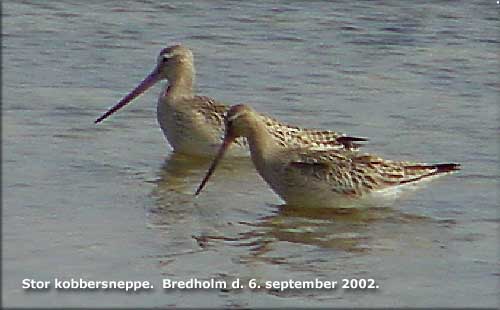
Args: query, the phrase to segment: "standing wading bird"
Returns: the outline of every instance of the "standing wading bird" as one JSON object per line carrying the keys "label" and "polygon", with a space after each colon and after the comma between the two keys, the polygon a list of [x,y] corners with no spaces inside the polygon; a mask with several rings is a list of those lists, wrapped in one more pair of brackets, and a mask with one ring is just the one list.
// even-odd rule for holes
{"label": "standing wading bird", "polygon": [[225,119],[226,126],[224,139],[218,153],[205,177],[196,191],[196,195],[199,194],[228,148],[237,137],[244,137],[248,139],[252,160],[258,172],[273,190],[289,205],[302,206],[331,207],[346,199],[356,198],[372,193],[406,184],[412,184],[425,179],[460,169],[460,165],[452,163],[438,164],[431,164],[384,160],[377,156],[346,149],[316,150],[308,148],[281,148],[266,128],[266,124],[254,110],[245,105],[234,105],[228,112]]}
{"label": "standing wading bird", "polygon": [[[132,91],[94,122],[98,123],[120,109],[158,82],[164,79],[168,80],[168,86],[159,96],[157,107],[157,118],[163,133],[175,152],[200,156],[214,156],[221,143],[224,132],[224,116],[228,109],[227,106],[208,97],[194,95],[193,90],[195,73],[193,55],[190,49],[180,45],[176,45],[162,50],[157,59],[157,65],[149,75]],[[333,131],[327,131],[312,129],[305,129],[285,124],[262,114],[258,114],[272,138],[280,145],[284,147],[296,146],[301,147],[314,147],[319,149],[342,148],[350,149],[360,146],[354,142],[367,141],[363,138],[349,137]],[[232,156],[248,156],[248,150],[245,139],[237,139],[229,152]]]}

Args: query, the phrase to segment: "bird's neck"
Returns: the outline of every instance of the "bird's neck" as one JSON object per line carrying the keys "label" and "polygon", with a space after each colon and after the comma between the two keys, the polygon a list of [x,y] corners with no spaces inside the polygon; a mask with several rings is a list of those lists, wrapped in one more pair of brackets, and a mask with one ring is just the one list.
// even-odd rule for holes
{"label": "bird's neck", "polygon": [[168,87],[166,91],[166,96],[172,98],[172,99],[176,98],[180,98],[193,97],[194,95],[193,91],[194,83],[194,69],[188,68],[182,68],[176,72],[176,73],[173,77],[169,79]]}
{"label": "bird's neck", "polygon": [[264,164],[269,161],[273,159],[275,154],[281,149],[275,140],[271,135],[263,121],[259,119],[255,119],[251,121],[249,128],[249,133],[247,138],[250,146],[252,160],[257,168],[259,170],[264,169]]}

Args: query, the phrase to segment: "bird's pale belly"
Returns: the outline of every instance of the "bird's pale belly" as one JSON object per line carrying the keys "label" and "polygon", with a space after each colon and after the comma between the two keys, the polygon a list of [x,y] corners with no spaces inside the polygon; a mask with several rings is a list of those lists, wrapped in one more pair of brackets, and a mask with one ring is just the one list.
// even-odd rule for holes
{"label": "bird's pale belly", "polygon": [[284,165],[280,164],[262,165],[262,161],[257,164],[254,162],[260,174],[266,182],[277,195],[289,205],[297,207],[314,208],[350,208],[353,203],[357,204],[362,197],[359,195],[350,195],[343,193],[344,188],[335,188],[334,184],[318,180],[314,178],[303,174],[298,170],[285,170],[281,168]]}

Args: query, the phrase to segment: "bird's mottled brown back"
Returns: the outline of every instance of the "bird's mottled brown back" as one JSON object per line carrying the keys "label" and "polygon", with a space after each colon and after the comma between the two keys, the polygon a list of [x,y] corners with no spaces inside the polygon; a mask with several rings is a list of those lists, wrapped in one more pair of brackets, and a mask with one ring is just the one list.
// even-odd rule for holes
{"label": "bird's mottled brown back", "polygon": [[[300,147],[320,149],[346,149],[346,144],[338,141],[338,138],[345,137],[345,135],[332,131],[313,129],[303,129],[299,127],[286,124],[279,121],[266,115],[258,113],[267,129],[278,144],[285,148],[296,147]],[[220,128],[221,132],[221,141],[224,133],[224,118],[229,109],[227,106],[220,102],[218,102],[209,97],[197,96],[191,105],[207,120],[207,123],[215,128]],[[242,146],[247,146],[246,139],[238,138],[237,143]],[[358,138],[357,142],[365,139]]]}
{"label": "bird's mottled brown back", "polygon": [[[331,184],[332,191],[337,191],[346,194],[350,194],[357,195],[372,191],[409,183],[413,183],[435,175],[448,172],[459,169],[457,164],[441,164],[435,165],[410,162],[385,160],[380,157],[369,154],[346,150],[333,150],[317,151],[305,150],[303,151],[290,152],[294,155],[286,169],[298,170],[303,175],[311,177],[320,182],[325,182]],[[447,165],[446,170],[440,167]]]}

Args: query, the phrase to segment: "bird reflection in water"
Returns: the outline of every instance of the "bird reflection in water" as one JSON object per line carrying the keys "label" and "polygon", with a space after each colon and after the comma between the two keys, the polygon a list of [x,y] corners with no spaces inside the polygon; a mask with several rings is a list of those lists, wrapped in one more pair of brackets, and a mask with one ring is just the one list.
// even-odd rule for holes
{"label": "bird reflection in water", "polygon": [[400,238],[396,235],[402,232],[396,228],[402,225],[419,225],[433,222],[433,219],[423,216],[410,214],[398,211],[389,206],[371,205],[366,202],[359,208],[304,208],[285,205],[269,206],[274,208],[274,212],[270,215],[265,215],[252,222],[241,222],[236,223],[240,228],[240,232],[236,236],[220,235],[204,235],[194,236],[201,248],[209,248],[213,245],[222,242],[232,246],[249,248],[248,254],[240,258],[244,261],[270,260],[276,263],[287,260],[270,253],[274,251],[280,252],[284,249],[277,250],[279,242],[286,242],[298,245],[310,246],[337,251],[355,253],[369,252],[373,247],[382,248],[378,239]]}
{"label": "bird reflection in water", "polygon": [[[177,153],[172,153],[165,161],[161,168],[158,170],[156,179],[151,182],[156,185],[150,195],[155,201],[154,205],[148,212],[150,225],[155,226],[166,226],[172,224],[178,224],[176,221],[181,218],[192,217],[192,222],[204,212],[206,201],[210,201],[210,196],[202,201],[198,199],[194,199],[193,192],[209,166],[212,158],[208,158],[189,156]],[[242,184],[247,179],[246,175],[252,175],[256,179],[259,179],[249,159],[243,159],[233,160],[229,159],[221,168],[220,179],[221,191],[229,190],[233,190]]]}

